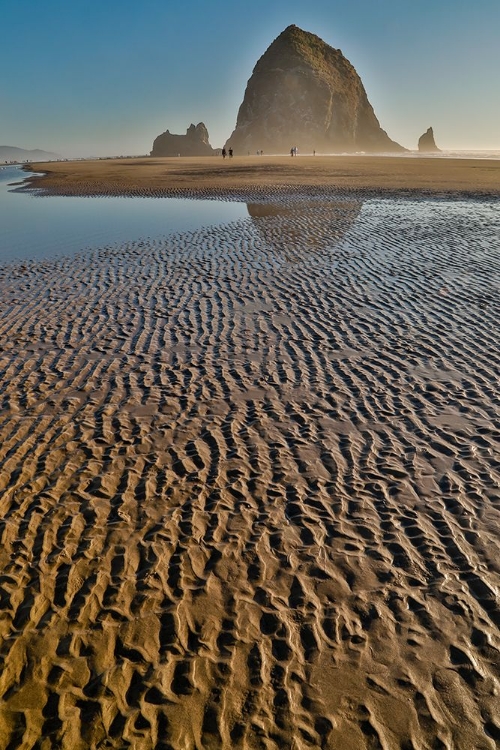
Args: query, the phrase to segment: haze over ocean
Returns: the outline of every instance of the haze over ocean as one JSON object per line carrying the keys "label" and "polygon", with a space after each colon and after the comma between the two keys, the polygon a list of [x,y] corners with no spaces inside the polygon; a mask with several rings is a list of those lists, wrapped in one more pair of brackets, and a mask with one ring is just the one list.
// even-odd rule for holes
{"label": "haze over ocean", "polygon": [[221,146],[234,128],[237,112],[254,65],[272,41],[291,22],[314,33],[345,54],[360,75],[379,121],[390,137],[409,149],[416,148],[418,137],[431,125],[440,148],[453,150],[499,149],[500,96],[499,89],[500,48],[497,42],[500,14],[498,0],[483,0],[473,5],[462,0],[420,1],[417,6],[407,0],[385,0],[382,4],[364,0],[334,5],[327,0],[313,0],[306,5],[295,0],[258,1],[236,7],[226,0],[212,5],[196,0],[188,4],[166,4],[158,0],[98,2],[50,0],[42,4],[32,0],[3,0],[2,9],[3,33],[0,62],[9,73],[2,82],[2,118],[0,134],[1,144],[54,151],[68,157],[97,155],[149,153],[154,137],[166,129],[183,134],[190,123],[205,122],[213,147]]}

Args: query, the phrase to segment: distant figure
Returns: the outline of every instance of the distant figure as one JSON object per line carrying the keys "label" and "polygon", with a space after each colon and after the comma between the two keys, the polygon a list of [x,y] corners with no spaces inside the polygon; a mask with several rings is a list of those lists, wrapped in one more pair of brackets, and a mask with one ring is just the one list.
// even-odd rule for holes
{"label": "distant figure", "polygon": [[222,152],[222,156],[224,160],[226,156],[226,150],[227,149],[223,148],[221,154]]}
{"label": "distant figure", "polygon": [[290,154],[292,158],[294,155],[294,148],[293,146],[290,150]]}
{"label": "distant figure", "polygon": [[229,157],[232,158],[233,156],[233,149],[230,147],[228,151]]}
{"label": "distant figure", "polygon": [[316,154],[316,152],[314,149],[313,151],[313,156],[317,155]]}

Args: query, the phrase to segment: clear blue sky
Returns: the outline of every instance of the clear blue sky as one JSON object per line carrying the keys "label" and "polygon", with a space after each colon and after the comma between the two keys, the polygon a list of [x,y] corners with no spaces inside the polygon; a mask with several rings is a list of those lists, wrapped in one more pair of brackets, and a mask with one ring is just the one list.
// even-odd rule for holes
{"label": "clear blue sky", "polygon": [[279,0],[255,0],[251,3],[162,0],[0,0],[2,31],[0,39],[0,145],[41,148],[72,156],[149,153],[155,136],[167,129],[183,134],[190,123],[205,122],[214,148],[222,145],[232,132],[245,87],[256,61],[285,27],[293,23],[322,37],[331,46],[341,49],[361,77],[380,123],[390,137],[409,148],[416,148],[418,137],[431,125],[441,149],[500,149],[500,0]]}

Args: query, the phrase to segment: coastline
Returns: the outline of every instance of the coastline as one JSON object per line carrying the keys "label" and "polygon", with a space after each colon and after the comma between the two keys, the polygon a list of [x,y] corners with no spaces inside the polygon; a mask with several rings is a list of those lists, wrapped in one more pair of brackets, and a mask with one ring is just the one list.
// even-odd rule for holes
{"label": "coastline", "polygon": [[182,195],[190,197],[257,197],[244,220],[103,246],[76,255],[0,267],[0,391],[0,592],[3,610],[1,626],[0,735],[11,748],[39,741],[74,750],[129,744],[142,750],[257,750],[263,747],[359,750],[434,747],[492,750],[500,737],[499,689],[500,557],[498,347],[500,219],[496,202],[467,184],[475,203],[433,200],[463,193],[433,192],[430,200],[399,200],[426,193],[407,177],[394,200],[364,201],[364,197],[389,196],[403,177],[388,165],[384,188],[346,168],[342,188],[329,186],[333,165],[325,165],[321,185],[303,166],[271,163],[261,185],[251,164],[239,172],[237,159],[231,166],[182,165],[166,176],[139,168],[118,178],[122,164],[59,173],[50,189],[73,195]]}
{"label": "coastline", "polygon": [[180,158],[133,158],[41,163],[23,166],[24,171],[42,171],[43,175],[34,175],[27,178],[23,190],[43,189],[44,194],[86,196],[133,196],[156,197],[183,196],[234,199],[247,195],[266,197],[266,191],[290,196],[295,193],[318,194],[354,194],[392,197],[406,195],[414,196],[500,198],[500,159],[440,159],[429,157],[410,158],[395,156],[297,156],[295,157],[250,156],[224,160],[220,157]]}

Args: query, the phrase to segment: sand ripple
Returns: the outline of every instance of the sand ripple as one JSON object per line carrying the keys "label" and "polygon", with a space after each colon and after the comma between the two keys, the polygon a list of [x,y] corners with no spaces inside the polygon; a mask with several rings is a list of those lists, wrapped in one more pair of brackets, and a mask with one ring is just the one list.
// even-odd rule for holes
{"label": "sand ripple", "polygon": [[0,393],[0,595],[1,601],[0,748],[258,749],[496,748],[500,741],[500,641],[499,345],[500,217],[492,202],[351,200],[333,206],[323,203],[273,215],[255,208],[249,220],[158,240],[105,248],[60,260],[14,264],[0,269],[1,305]]}

